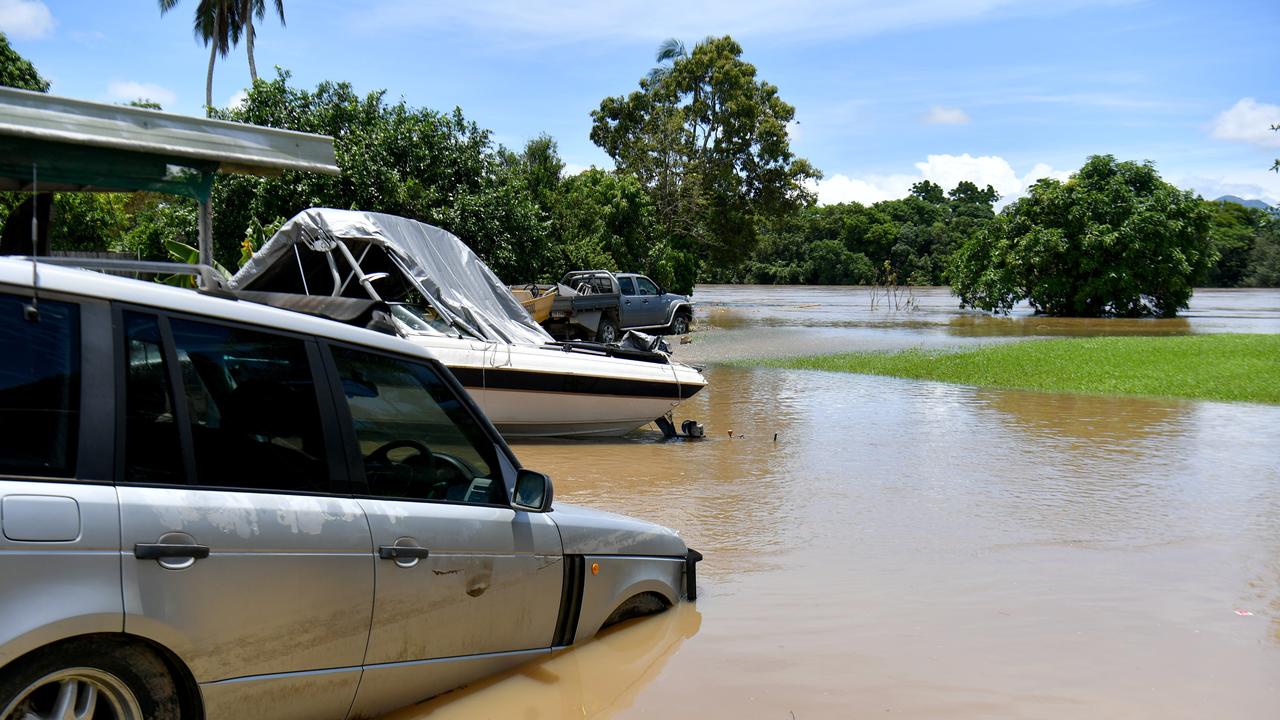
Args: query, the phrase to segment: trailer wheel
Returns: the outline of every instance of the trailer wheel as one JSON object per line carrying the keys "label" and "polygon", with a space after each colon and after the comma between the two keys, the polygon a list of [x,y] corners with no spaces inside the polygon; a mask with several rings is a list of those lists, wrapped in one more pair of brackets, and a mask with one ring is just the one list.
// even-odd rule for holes
{"label": "trailer wheel", "polygon": [[601,343],[608,344],[616,343],[619,338],[619,328],[616,320],[608,315],[601,318],[596,334],[596,341]]}

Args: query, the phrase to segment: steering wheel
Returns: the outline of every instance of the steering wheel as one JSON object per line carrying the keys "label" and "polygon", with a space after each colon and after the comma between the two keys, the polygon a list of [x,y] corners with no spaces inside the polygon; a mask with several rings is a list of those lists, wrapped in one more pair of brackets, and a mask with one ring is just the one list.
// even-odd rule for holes
{"label": "steering wheel", "polygon": [[[417,483],[425,483],[431,480],[434,463],[434,455],[426,445],[418,441],[405,439],[388,442],[370,453],[365,459],[366,475],[377,475],[383,494],[407,495],[409,490]],[[410,448],[417,453],[399,462],[390,459],[390,452],[402,448]],[[399,488],[386,487],[398,480]],[[371,468],[379,469],[371,473]]]}

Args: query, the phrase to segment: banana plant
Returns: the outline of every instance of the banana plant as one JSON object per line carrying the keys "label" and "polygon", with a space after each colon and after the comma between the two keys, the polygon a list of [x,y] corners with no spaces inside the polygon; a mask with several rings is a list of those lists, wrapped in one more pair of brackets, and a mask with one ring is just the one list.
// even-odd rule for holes
{"label": "banana plant", "polygon": [[[163,241],[170,260],[178,263],[189,264],[199,264],[199,249],[178,240],[170,239]],[[187,275],[173,275],[159,278],[159,281],[169,285],[183,287],[196,287],[196,277]],[[212,266],[228,280],[232,274],[220,263],[213,261]]]}

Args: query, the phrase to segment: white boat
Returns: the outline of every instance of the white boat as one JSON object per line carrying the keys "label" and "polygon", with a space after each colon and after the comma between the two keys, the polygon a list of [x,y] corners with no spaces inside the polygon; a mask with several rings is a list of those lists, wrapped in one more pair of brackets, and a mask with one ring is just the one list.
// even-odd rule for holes
{"label": "white boat", "polygon": [[230,287],[244,298],[351,321],[368,322],[379,316],[398,334],[426,348],[451,369],[504,436],[615,436],[670,417],[675,407],[707,385],[700,371],[652,349],[582,343],[558,343],[528,315],[506,286],[459,238],[437,227],[391,215],[330,209],[309,209],[289,220],[231,280]]}

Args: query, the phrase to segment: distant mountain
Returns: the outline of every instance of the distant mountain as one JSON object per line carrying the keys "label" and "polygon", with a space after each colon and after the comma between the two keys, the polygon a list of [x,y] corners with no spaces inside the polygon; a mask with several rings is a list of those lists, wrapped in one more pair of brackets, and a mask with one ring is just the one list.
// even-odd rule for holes
{"label": "distant mountain", "polygon": [[1232,202],[1246,207],[1264,210],[1272,210],[1272,206],[1266,202],[1258,199],[1245,199],[1232,195],[1226,195],[1216,198],[1215,202]]}

